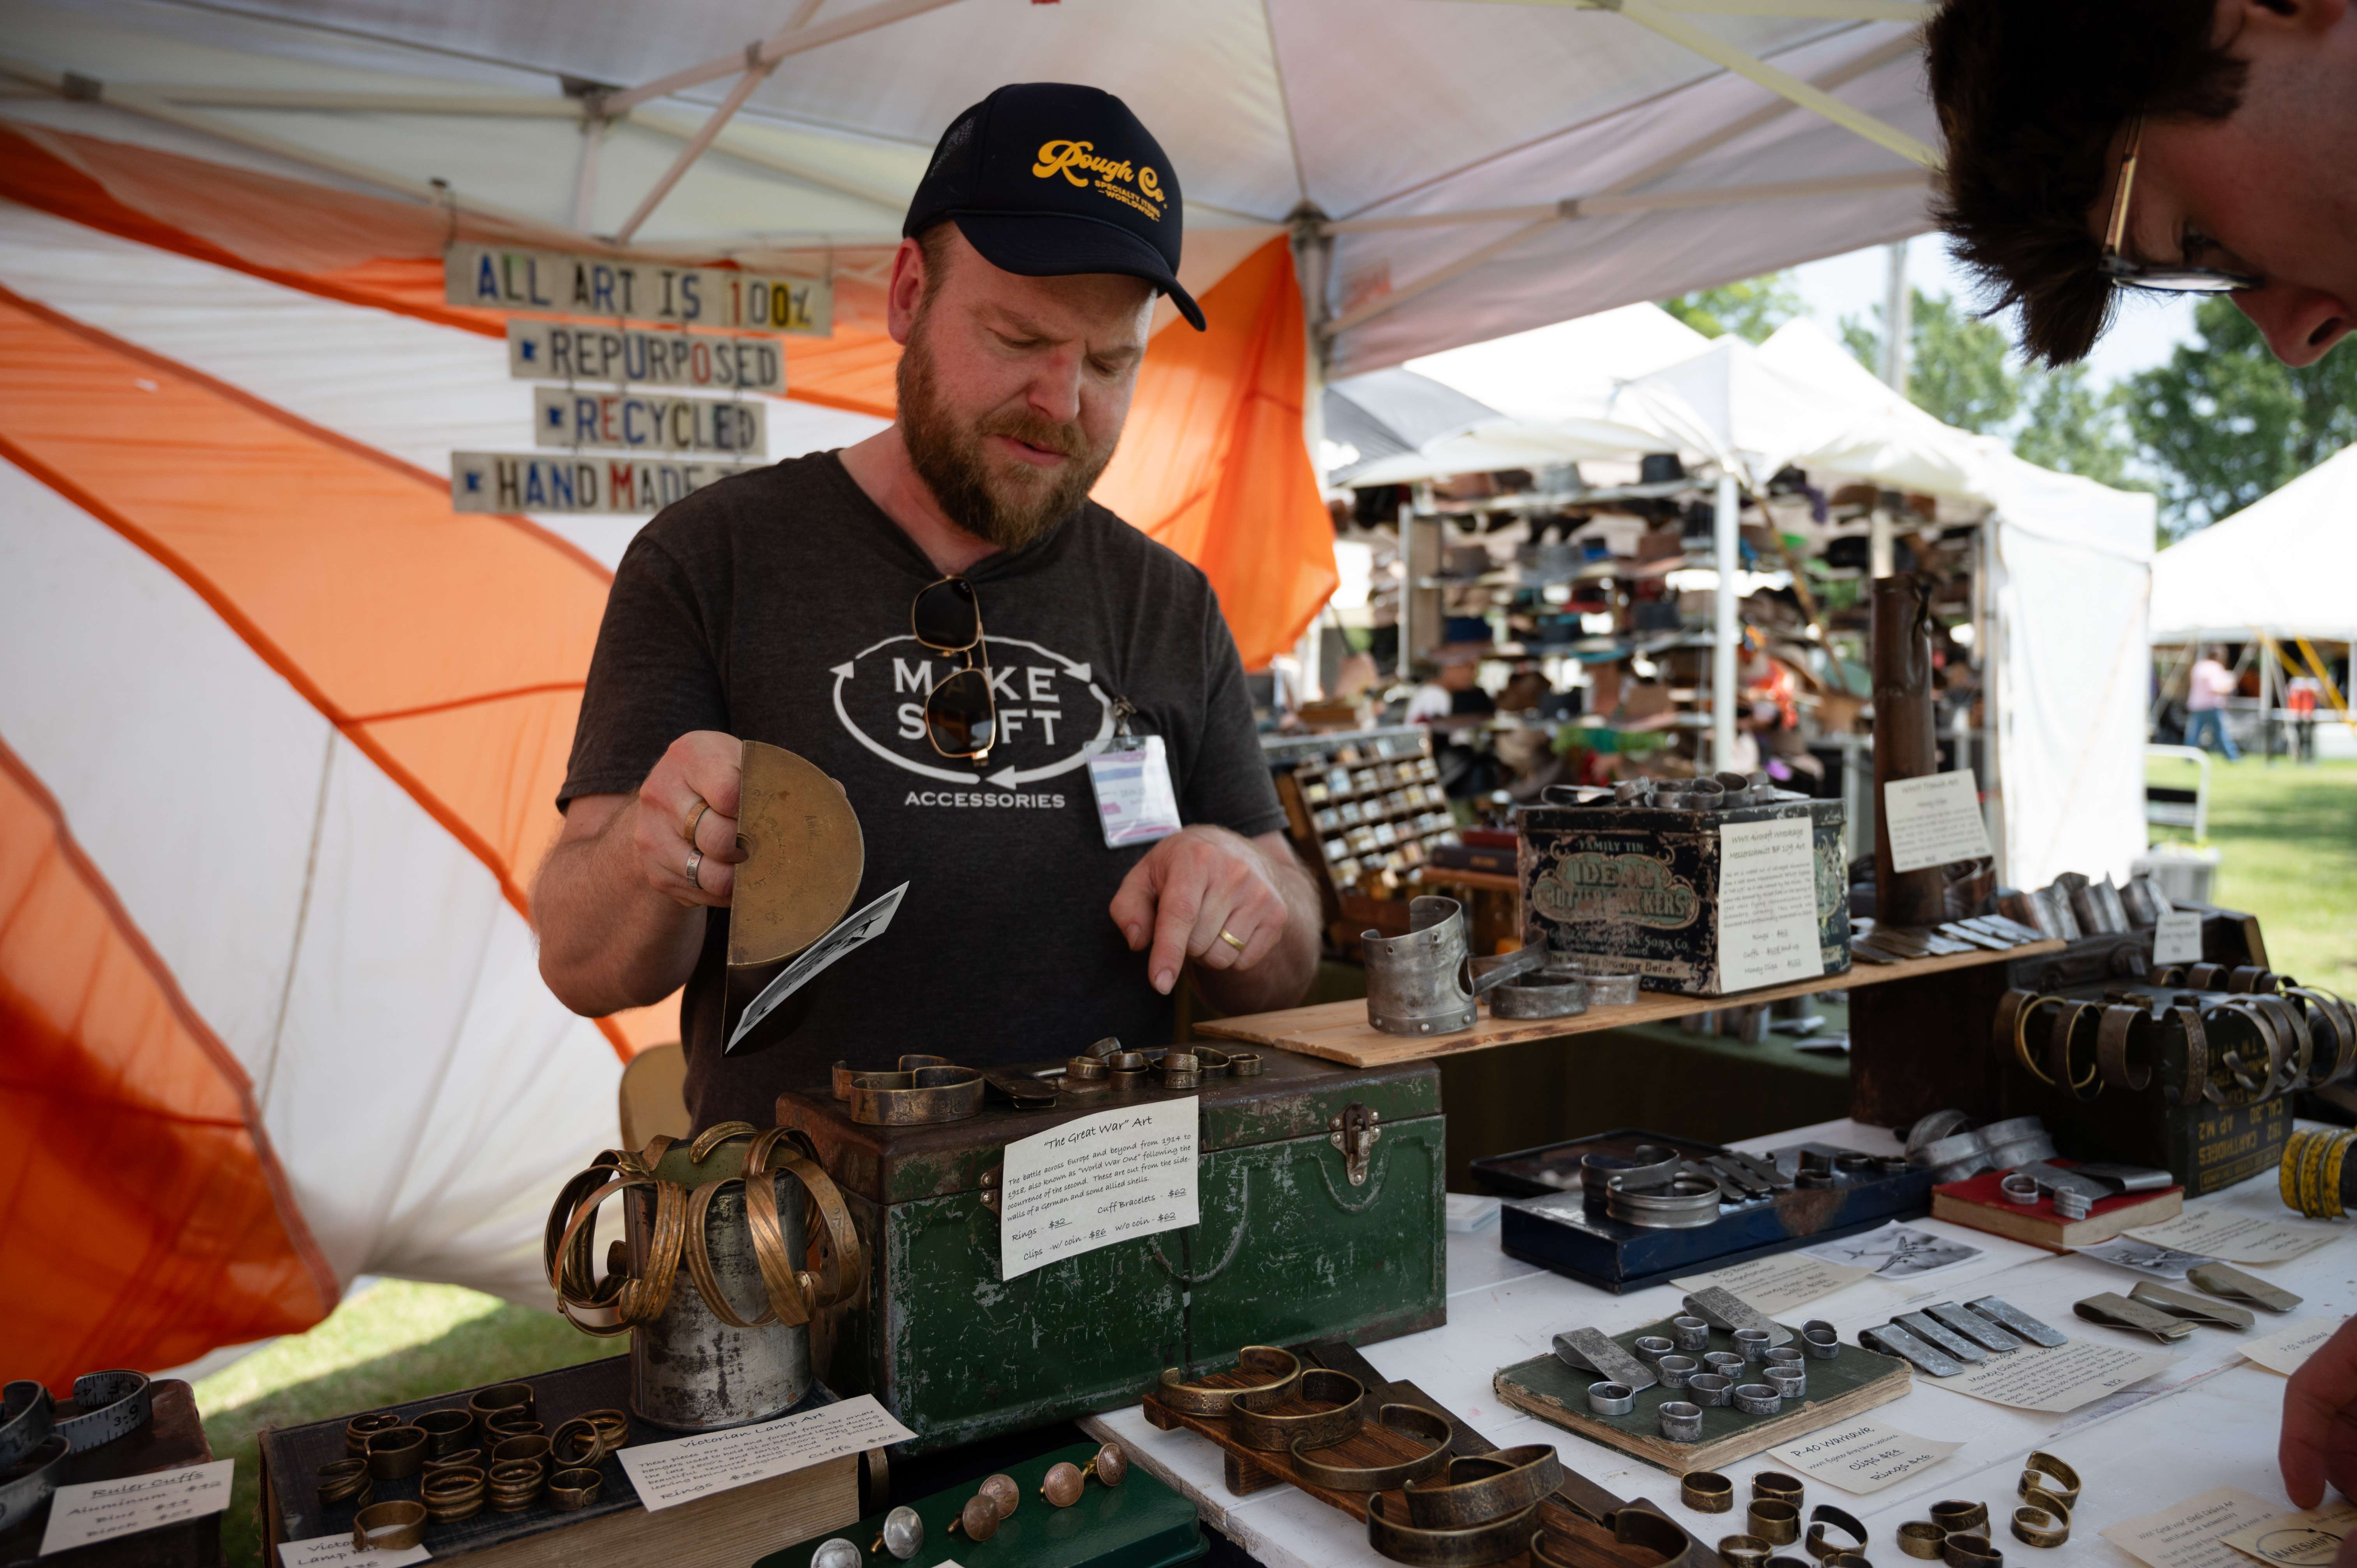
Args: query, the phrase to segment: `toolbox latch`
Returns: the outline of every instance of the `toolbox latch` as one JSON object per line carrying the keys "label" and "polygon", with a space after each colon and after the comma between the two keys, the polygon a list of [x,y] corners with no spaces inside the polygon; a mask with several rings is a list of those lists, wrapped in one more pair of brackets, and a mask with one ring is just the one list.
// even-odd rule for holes
{"label": "toolbox latch", "polygon": [[1381,1136],[1380,1113],[1354,1101],[1329,1121],[1329,1144],[1344,1155],[1347,1179],[1353,1187],[1362,1186],[1367,1182],[1372,1149]]}
{"label": "toolbox latch", "polygon": [[994,1165],[983,1173],[980,1178],[980,1200],[983,1207],[996,1216],[1001,1213],[1001,1183],[1003,1176],[1003,1165]]}

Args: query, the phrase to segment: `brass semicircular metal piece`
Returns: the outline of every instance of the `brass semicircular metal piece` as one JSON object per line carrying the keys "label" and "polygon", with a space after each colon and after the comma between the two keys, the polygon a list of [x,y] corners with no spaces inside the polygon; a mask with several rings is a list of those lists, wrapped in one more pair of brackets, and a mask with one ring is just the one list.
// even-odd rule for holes
{"label": "brass semicircular metal piece", "polygon": [[802,757],[780,746],[749,740],[743,743],[737,839],[748,858],[735,867],[727,961],[732,969],[780,963],[826,934],[847,914],[865,871],[864,840],[856,815],[837,782]]}

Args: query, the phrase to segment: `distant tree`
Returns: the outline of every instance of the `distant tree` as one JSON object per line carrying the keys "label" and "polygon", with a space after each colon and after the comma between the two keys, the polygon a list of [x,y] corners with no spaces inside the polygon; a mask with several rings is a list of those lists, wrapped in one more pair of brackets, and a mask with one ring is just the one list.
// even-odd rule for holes
{"label": "distant tree", "polygon": [[[1931,296],[1913,289],[1907,390],[1910,400],[1945,424],[1977,434],[1999,434],[2018,411],[2023,398],[2020,379],[2007,363],[2012,343],[2002,329],[1962,308],[1946,296]],[[1874,326],[1850,317],[1841,322],[1841,338],[1853,355],[1879,376],[1882,370],[1882,309],[1873,310]]]}
{"label": "distant tree", "polygon": [[2198,339],[2175,348],[2168,363],[2126,377],[2121,388],[2126,423],[2162,480],[2165,527],[2176,537],[2195,531],[2253,503],[2357,440],[2357,352],[2341,345],[2312,366],[2294,371],[2274,359],[2257,330],[2229,299],[2215,296],[2198,305],[2195,315]]}
{"label": "distant tree", "polygon": [[1730,333],[1756,344],[1763,340],[1785,322],[1803,313],[1804,306],[1787,273],[1780,272],[1709,289],[1693,292],[1659,302],[1662,309],[1709,338]]}
{"label": "distant tree", "polygon": [[2015,453],[2025,460],[2056,471],[2077,475],[2116,488],[2152,489],[2147,481],[2129,478],[2127,468],[2136,453],[2122,413],[2126,397],[2117,386],[2100,393],[2087,385],[2084,366],[2076,364],[2058,371],[2025,370],[2021,375],[2028,407],[2020,428],[2012,440]]}

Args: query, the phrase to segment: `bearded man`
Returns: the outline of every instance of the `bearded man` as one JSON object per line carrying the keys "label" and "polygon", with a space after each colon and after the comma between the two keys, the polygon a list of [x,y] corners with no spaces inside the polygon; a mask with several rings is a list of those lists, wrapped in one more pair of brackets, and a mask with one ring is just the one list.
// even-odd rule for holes
{"label": "bearded man", "polygon": [[[1304,993],[1317,957],[1318,897],[1289,848],[1232,639],[1203,574],[1086,499],[1121,435],[1159,292],[1200,331],[1202,314],[1178,282],[1181,187],[1162,149],[1118,98],[1089,88],[1044,83],[1003,87],[949,126],[912,202],[888,286],[888,329],[900,345],[898,422],[865,442],[718,481],[663,510],[635,538],[616,574],[559,801],[566,821],[533,893],[544,978],[568,1007],[593,1016],[655,1002],[683,983],[688,1102],[698,1128],[730,1119],[770,1126],[779,1090],[823,1081],[835,1059],[888,1066],[904,1051],[978,1066],[1071,1055],[1108,1034],[1140,1047],[1171,1040],[1175,986],[1189,958],[1211,1004],[1232,1013],[1289,1005]],[[725,961],[744,738],[795,750],[842,784],[861,822],[867,859],[855,908],[906,882],[890,925],[766,1015],[732,1051]],[[1166,768],[1178,832],[1111,848],[1089,762],[1125,730]]]}

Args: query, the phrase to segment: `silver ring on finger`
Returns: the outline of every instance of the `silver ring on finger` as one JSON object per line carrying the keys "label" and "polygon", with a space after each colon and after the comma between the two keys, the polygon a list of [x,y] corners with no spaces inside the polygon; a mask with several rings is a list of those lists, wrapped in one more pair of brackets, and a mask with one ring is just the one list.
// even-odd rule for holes
{"label": "silver ring on finger", "polygon": [[700,850],[692,849],[683,867],[686,878],[701,893],[700,872],[704,857]]}

